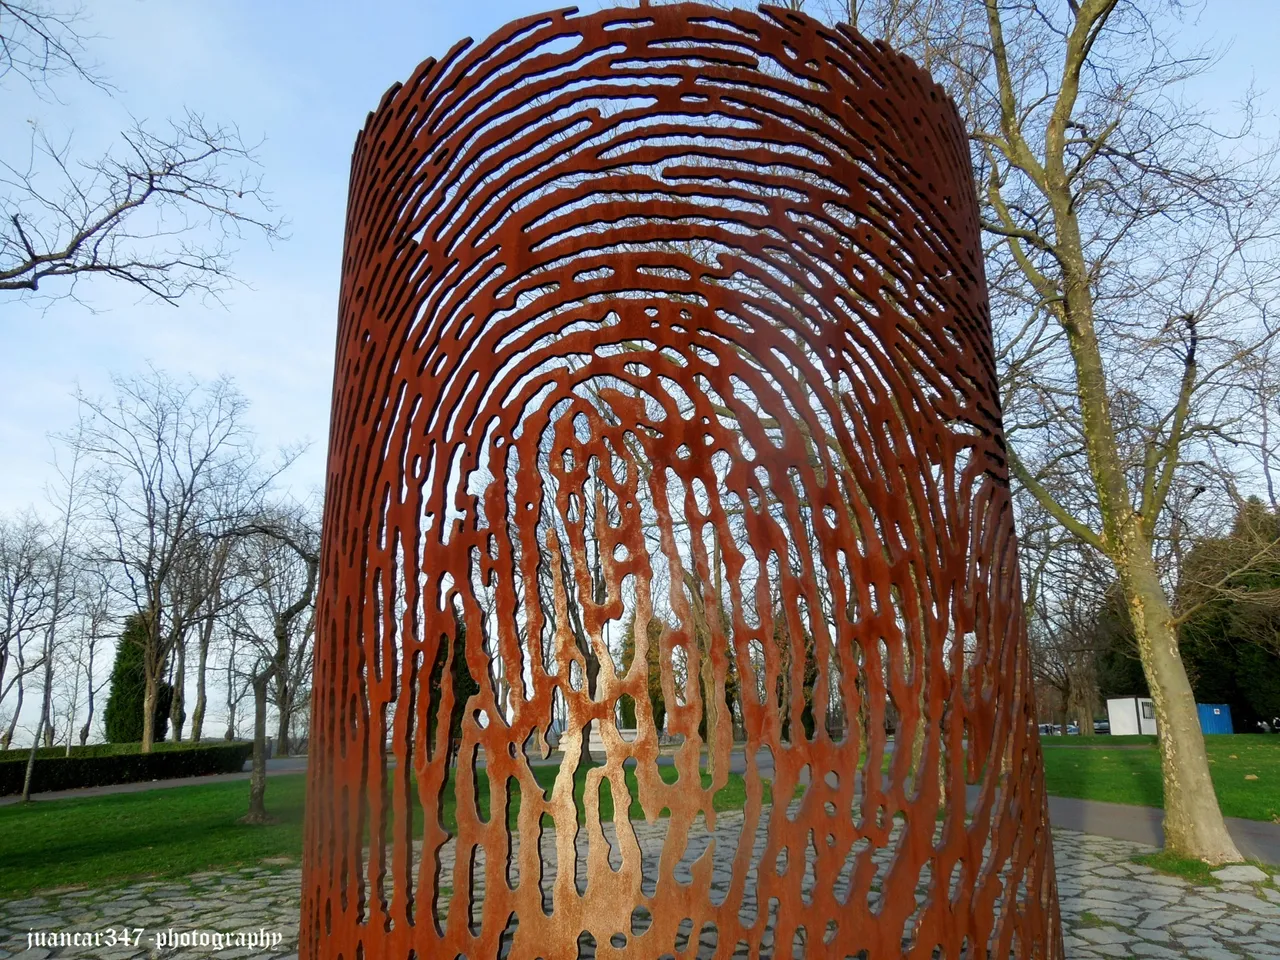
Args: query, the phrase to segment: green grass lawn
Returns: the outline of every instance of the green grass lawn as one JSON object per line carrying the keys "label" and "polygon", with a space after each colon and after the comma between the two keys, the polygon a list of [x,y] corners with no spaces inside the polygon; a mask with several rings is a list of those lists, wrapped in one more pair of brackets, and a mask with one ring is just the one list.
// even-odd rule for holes
{"label": "green grass lawn", "polygon": [[267,827],[248,827],[236,822],[247,810],[248,782],[240,781],[0,807],[0,897],[20,896],[34,890],[81,884],[95,887],[136,876],[176,877],[233,864],[256,864],[266,858],[299,856],[302,843],[302,821],[305,775],[275,775],[268,780],[268,808],[281,822]]}
{"label": "green grass lawn", "polygon": [[[1138,748],[1106,749],[1137,738],[1090,738],[1045,738],[1044,758],[1049,795],[1158,807],[1164,805],[1159,755],[1150,737],[1146,746]],[[1224,815],[1280,823],[1280,736],[1243,734],[1239,735],[1212,735],[1205,737],[1213,781]]]}
{"label": "green grass lawn", "polygon": [[[250,827],[237,822],[247,809],[248,782],[240,781],[0,807],[0,898],[23,896],[33,891],[71,885],[103,886],[138,877],[181,877],[204,870],[259,863],[266,858],[301,857],[305,775],[276,775],[268,779],[267,808],[280,822],[270,826]],[[733,773],[712,801],[717,810],[740,809],[746,800],[743,778]],[[445,789],[443,814],[446,827],[455,827],[455,800],[452,780]],[[554,766],[533,767],[538,784],[548,793],[559,770]],[[575,797],[580,822],[584,817],[585,767],[575,775]],[[489,816],[488,777],[478,776],[478,803],[483,815]],[[607,785],[600,795],[602,819],[613,820],[613,801]],[[658,767],[664,782],[675,782],[678,774],[674,767]],[[415,804],[415,835],[421,835],[422,809]],[[631,818],[644,819],[637,799],[631,802]],[[627,771],[628,789],[636,797],[635,776]],[[519,798],[512,804],[509,821],[515,826]],[[764,798],[770,800],[769,782],[764,781]]]}

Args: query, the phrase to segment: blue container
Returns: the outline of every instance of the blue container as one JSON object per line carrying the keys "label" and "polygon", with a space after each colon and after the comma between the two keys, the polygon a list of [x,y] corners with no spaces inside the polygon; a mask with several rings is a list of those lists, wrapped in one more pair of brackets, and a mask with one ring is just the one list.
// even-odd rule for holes
{"label": "blue container", "polygon": [[1203,734],[1230,734],[1234,733],[1229,704],[1197,704],[1198,714]]}

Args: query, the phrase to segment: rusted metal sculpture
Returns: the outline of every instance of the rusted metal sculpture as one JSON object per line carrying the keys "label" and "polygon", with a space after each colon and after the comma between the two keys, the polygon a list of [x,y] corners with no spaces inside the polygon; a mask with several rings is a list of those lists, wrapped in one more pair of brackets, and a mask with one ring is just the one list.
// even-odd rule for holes
{"label": "rusted metal sculpture", "polygon": [[342,280],[313,708],[301,954],[333,958],[769,956],[844,957],[1058,957],[1062,954],[974,192],[964,131],[952,103],[912,62],[855,34],[772,8],[755,13],[676,5],[531,17],[424,64],[371,115],[355,149]]}

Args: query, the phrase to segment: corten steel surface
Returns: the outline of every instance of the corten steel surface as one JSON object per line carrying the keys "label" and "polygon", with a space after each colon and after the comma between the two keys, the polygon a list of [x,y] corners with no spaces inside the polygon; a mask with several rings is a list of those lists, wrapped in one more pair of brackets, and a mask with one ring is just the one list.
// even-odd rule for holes
{"label": "corten steel surface", "polygon": [[[528,18],[423,66],[372,113],[354,151],[342,284],[316,661],[302,926],[304,957],[394,958],[753,955],[824,957],[1058,957],[1062,954],[977,219],[965,137],[953,105],[910,60],[799,15],[681,5]],[[713,796],[745,789],[745,811],[715,814]],[[546,741],[561,731],[558,778],[541,763]],[[966,820],[965,785],[978,783],[982,801]],[[591,720],[603,752],[583,756]],[[688,846],[719,824],[720,843]],[[602,825],[602,800],[620,813]]]}

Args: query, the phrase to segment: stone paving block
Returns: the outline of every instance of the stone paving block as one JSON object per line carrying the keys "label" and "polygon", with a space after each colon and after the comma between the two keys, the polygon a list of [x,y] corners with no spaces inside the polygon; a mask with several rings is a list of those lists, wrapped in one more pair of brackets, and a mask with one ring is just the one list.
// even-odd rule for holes
{"label": "stone paving block", "polygon": [[1132,959],[1133,955],[1131,951],[1125,946],[1114,944],[1098,944],[1093,949],[1100,955],[1107,957]]}
{"label": "stone paving block", "polygon": [[1144,941],[1137,941],[1129,945],[1134,955],[1138,957],[1169,958],[1176,960],[1182,960],[1186,955],[1169,947]]}
{"label": "stone paving block", "polygon": [[1148,912],[1139,925],[1141,929],[1152,928],[1159,928],[1180,921],[1190,919],[1192,915],[1184,911],[1161,908]]}
{"label": "stone paving block", "polygon": [[1212,872],[1212,876],[1223,881],[1237,881],[1245,883],[1255,883],[1267,880],[1267,874],[1256,866],[1249,864],[1233,864]]}
{"label": "stone paving block", "polygon": [[1096,928],[1083,928],[1076,931],[1076,935],[1095,944],[1121,944],[1128,943],[1135,939],[1134,935],[1125,931],[1112,927],[1098,927]]}
{"label": "stone paving block", "polygon": [[1197,954],[1197,960],[1239,960],[1239,954],[1225,949],[1221,947],[1214,947],[1210,948],[1205,948]]}

